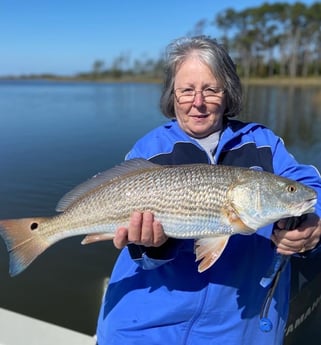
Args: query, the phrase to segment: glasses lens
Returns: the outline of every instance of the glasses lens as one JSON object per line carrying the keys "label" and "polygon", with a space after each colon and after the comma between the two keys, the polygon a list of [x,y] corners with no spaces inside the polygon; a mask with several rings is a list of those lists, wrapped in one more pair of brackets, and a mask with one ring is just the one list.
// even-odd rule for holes
{"label": "glasses lens", "polygon": [[180,104],[184,103],[188,103],[193,102],[195,95],[195,91],[192,89],[179,89],[181,88],[175,90],[176,101],[177,100]]}
{"label": "glasses lens", "polygon": [[201,93],[204,102],[207,103],[216,103],[222,96],[224,92],[224,89],[218,88],[208,88],[206,89],[201,91],[197,91],[192,89],[176,89],[175,92],[176,99],[179,104],[190,103],[194,102],[196,94]]}

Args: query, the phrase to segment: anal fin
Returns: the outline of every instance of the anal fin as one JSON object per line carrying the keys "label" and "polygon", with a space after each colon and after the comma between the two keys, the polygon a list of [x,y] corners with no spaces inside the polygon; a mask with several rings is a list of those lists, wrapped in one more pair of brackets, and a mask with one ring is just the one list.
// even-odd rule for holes
{"label": "anal fin", "polygon": [[104,241],[113,239],[114,238],[114,234],[106,233],[93,233],[95,234],[90,234],[85,237],[82,241],[81,244],[86,245],[86,244],[90,244],[96,242]]}
{"label": "anal fin", "polygon": [[196,261],[201,261],[198,267],[198,270],[200,273],[203,272],[209,268],[218,260],[225,248],[229,239],[229,235],[224,236],[209,238],[204,238],[198,239],[195,243],[195,247]]}

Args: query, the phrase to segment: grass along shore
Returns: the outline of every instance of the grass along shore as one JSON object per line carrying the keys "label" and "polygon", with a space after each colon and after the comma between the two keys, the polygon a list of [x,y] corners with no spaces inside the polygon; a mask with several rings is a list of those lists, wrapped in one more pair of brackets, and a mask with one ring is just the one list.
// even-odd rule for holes
{"label": "grass along shore", "polygon": [[[135,76],[131,75],[126,75],[118,77],[92,77],[66,76],[47,75],[35,75],[13,76],[0,76],[0,80],[42,80],[63,81],[86,82],[109,83],[124,83],[128,82],[133,83],[160,83],[162,82],[161,78],[157,77],[140,75]],[[321,77],[297,77],[293,78],[289,77],[281,77],[259,78],[241,78],[242,84],[253,85],[265,85],[304,86],[321,86]]]}

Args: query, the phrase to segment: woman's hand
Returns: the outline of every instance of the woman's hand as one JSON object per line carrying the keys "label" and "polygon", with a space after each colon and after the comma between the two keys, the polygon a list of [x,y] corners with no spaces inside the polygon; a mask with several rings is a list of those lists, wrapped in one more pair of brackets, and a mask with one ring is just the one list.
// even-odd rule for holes
{"label": "woman's hand", "polygon": [[131,215],[130,222],[128,228],[124,227],[117,228],[113,242],[116,248],[121,249],[127,245],[127,244],[132,243],[149,247],[151,246],[158,247],[165,243],[168,237],[165,234],[162,226],[159,221],[155,220],[153,214],[147,211],[143,213],[139,212],[135,212]]}
{"label": "woman's hand", "polygon": [[319,242],[321,237],[321,221],[319,217],[315,214],[311,214],[313,213],[307,215],[306,219],[295,229],[290,231],[288,230],[284,230],[286,222],[284,218],[277,223],[271,238],[277,248],[277,253],[285,255],[291,255],[297,253],[302,253],[306,251],[314,249]]}

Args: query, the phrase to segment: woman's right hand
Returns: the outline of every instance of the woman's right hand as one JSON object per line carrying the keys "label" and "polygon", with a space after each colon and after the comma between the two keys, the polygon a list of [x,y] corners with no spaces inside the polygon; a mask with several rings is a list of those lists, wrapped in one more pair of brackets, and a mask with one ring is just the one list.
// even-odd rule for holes
{"label": "woman's right hand", "polygon": [[155,220],[153,214],[148,211],[142,213],[135,211],[131,216],[128,228],[124,227],[117,228],[113,241],[116,248],[121,249],[130,243],[138,245],[142,245],[148,247],[155,246],[153,247],[158,247],[165,243],[168,238],[165,234],[162,226],[159,221]]}

